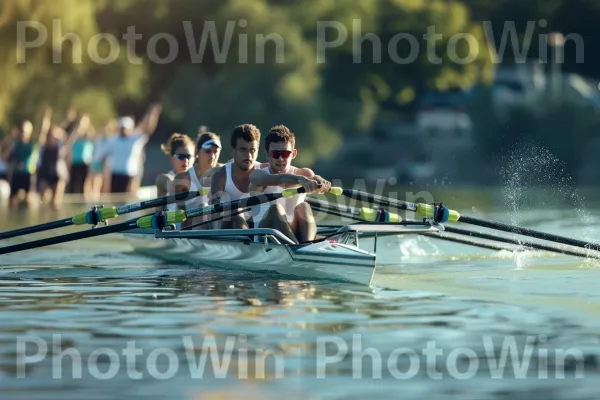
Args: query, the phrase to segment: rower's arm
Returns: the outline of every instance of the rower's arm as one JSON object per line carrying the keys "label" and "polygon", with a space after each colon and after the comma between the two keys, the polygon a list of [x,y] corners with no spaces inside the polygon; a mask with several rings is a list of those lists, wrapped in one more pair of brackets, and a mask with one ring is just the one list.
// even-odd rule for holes
{"label": "rower's arm", "polygon": [[250,184],[253,188],[273,186],[288,185],[301,184],[300,179],[301,175],[291,174],[271,174],[264,170],[254,170],[250,175]]}
{"label": "rower's arm", "polygon": [[[173,178],[174,193],[182,193],[190,191],[190,178],[188,172],[184,172],[176,175],[174,179]],[[176,203],[178,210],[185,210],[185,200],[181,200]]]}
{"label": "rower's arm", "polygon": [[225,188],[225,180],[226,176],[225,167],[220,167],[212,176],[210,186],[209,200],[209,204],[216,204],[220,203],[222,194]]}
{"label": "rower's arm", "polygon": [[209,169],[201,176],[199,180],[200,184],[204,187],[210,187],[211,178],[216,172],[220,170],[221,166],[216,166],[214,167]]}
{"label": "rower's arm", "polygon": [[166,196],[169,192],[171,181],[172,183],[170,176],[166,174],[162,174],[157,177],[156,181],[157,197],[162,197]]}
{"label": "rower's arm", "polygon": [[318,186],[317,193],[323,194],[328,192],[332,188],[332,183],[319,175],[315,174],[310,168],[301,168],[297,170],[297,174],[318,182]]}

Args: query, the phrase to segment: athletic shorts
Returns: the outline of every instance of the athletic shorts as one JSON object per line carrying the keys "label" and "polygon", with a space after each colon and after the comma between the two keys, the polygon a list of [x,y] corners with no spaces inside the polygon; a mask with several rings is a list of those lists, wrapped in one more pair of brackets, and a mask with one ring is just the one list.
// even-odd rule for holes
{"label": "athletic shorts", "polygon": [[69,188],[71,193],[83,193],[84,185],[86,179],[88,174],[89,168],[88,164],[74,164],[71,166],[70,177],[70,186]]}
{"label": "athletic shorts", "polygon": [[45,183],[52,188],[55,188],[58,183],[60,179],[58,176],[46,176],[42,174],[38,174],[37,179],[36,185],[38,193],[39,192],[41,192],[42,186],[41,188],[42,183]]}
{"label": "athletic shorts", "polygon": [[111,176],[111,193],[125,193],[129,192],[131,182],[133,177],[127,175],[113,174]]}
{"label": "athletic shorts", "polygon": [[12,178],[10,182],[11,193],[11,197],[16,196],[20,190],[24,190],[27,193],[29,193],[31,189],[31,174],[28,173],[14,172]]}

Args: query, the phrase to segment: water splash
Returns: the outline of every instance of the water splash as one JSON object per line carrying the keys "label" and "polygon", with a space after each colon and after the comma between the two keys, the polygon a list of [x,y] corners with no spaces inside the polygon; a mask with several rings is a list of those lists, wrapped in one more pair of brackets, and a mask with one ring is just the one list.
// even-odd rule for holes
{"label": "water splash", "polygon": [[[509,156],[505,166],[501,171],[505,184],[502,191],[504,201],[509,209],[510,223],[514,225],[523,225],[522,217],[527,214],[542,213],[538,218],[544,218],[543,209],[556,209],[568,211],[570,217],[575,215],[581,223],[581,239],[594,242],[598,236],[592,227],[593,218],[585,208],[583,199],[578,193],[572,177],[566,173],[565,165],[549,149],[530,143],[524,143]],[[514,260],[520,264],[522,264],[522,260]]]}

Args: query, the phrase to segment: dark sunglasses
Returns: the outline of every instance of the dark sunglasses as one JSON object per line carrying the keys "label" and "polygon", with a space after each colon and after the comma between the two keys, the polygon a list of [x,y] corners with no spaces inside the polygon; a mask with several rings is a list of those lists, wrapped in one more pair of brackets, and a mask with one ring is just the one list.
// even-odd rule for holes
{"label": "dark sunglasses", "polygon": [[291,156],[292,152],[293,151],[286,150],[282,151],[273,150],[269,151],[269,156],[272,158],[277,159],[281,157],[282,157],[285,159],[289,158]]}
{"label": "dark sunglasses", "polygon": [[173,156],[179,160],[184,160],[184,159],[188,160],[192,158],[193,156],[190,154],[174,154]]}

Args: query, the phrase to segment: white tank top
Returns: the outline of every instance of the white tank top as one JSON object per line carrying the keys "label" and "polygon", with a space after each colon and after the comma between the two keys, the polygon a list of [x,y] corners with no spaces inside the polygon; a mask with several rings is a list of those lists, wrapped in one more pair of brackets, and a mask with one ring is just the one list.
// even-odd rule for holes
{"label": "white tank top", "polygon": [[[225,203],[249,197],[248,193],[241,192],[236,186],[232,178],[232,166],[233,162],[229,162],[225,164],[226,174],[226,181],[224,189],[226,196],[222,196],[221,203]],[[260,168],[260,162],[256,161],[255,164],[255,169]],[[241,216],[247,219],[249,217],[248,213],[242,213]]]}
{"label": "white tank top", "polygon": [[[273,202],[265,203],[252,207],[252,215],[255,226],[258,226],[268,209],[274,204],[280,204],[285,211],[288,223],[291,223],[294,218],[294,213],[296,206],[304,201],[306,197],[305,193],[297,195],[290,198],[281,198]],[[281,193],[284,188],[280,186],[269,186],[264,190],[263,194],[272,193]],[[298,168],[291,166],[289,171],[285,173],[294,174]],[[270,172],[269,168],[268,166],[262,169],[262,170]]]}
{"label": "white tank top", "polygon": [[[170,211],[172,211],[176,210],[176,202],[174,202],[167,205],[167,209]],[[170,170],[170,171],[166,173],[166,175],[173,179],[175,178],[175,174],[173,170]],[[173,194],[168,192],[167,195],[171,194]]]}
{"label": "white tank top", "polygon": [[[202,195],[185,201],[185,206],[187,210],[204,206],[208,204],[208,195]],[[203,189],[203,187],[200,182],[198,178],[194,167],[187,170],[190,178],[190,186],[189,191],[199,191]]]}

